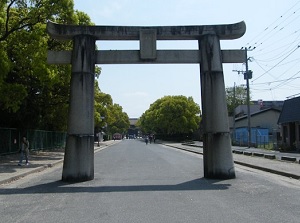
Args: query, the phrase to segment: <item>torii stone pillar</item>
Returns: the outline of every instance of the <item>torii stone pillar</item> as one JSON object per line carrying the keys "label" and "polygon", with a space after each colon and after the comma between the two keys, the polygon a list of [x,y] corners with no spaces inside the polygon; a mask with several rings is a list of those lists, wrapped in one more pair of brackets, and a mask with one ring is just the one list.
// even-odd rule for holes
{"label": "torii stone pillar", "polygon": [[94,179],[94,90],[95,68],[95,37],[88,35],[78,35],[73,38],[72,65],[70,97],[69,112],[66,149],[65,152],[63,169],[62,180],[71,182],[73,181],[77,182],[90,180]]}
{"label": "torii stone pillar", "polygon": [[231,147],[231,142],[228,119],[227,105],[226,100],[224,78],[222,64],[222,59],[220,46],[220,42],[217,36],[208,34],[202,37],[199,42],[199,46],[201,53],[201,58],[200,71],[202,107],[204,131],[203,139],[204,171],[204,177],[209,178],[213,178],[226,179],[235,178],[235,173]]}
{"label": "torii stone pillar", "polygon": [[[68,134],[63,171],[63,181],[81,181],[92,180],[94,176],[93,134],[94,128],[93,120],[94,82],[94,64],[175,64],[200,64],[201,74],[202,110],[204,126],[204,177],[211,178],[231,179],[235,177],[235,173],[232,155],[225,95],[225,90],[222,63],[245,63],[245,50],[220,50],[220,40],[229,40],[239,38],[245,33],[246,27],[244,22],[234,24],[220,25],[188,26],[163,26],[143,27],[121,26],[86,26],[62,25],[48,22],[47,27],[49,35],[53,38],[63,40],[73,40],[74,44],[73,51],[48,52],[48,64],[72,64],[71,93],[68,126]],[[140,50],[101,50],[95,51],[95,40],[140,40]],[[199,40],[199,50],[156,50],[156,40]]]}

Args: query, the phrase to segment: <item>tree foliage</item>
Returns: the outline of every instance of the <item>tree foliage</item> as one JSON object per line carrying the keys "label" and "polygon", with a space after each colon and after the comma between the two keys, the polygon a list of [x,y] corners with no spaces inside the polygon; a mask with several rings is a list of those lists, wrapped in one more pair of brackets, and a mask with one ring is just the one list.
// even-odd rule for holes
{"label": "tree foliage", "polygon": [[126,134],[130,126],[129,119],[127,113],[123,112],[123,108],[118,104],[113,104],[109,106],[108,105],[107,124],[107,130],[109,134],[119,133],[122,134]]}
{"label": "tree foliage", "polygon": [[97,81],[95,84],[95,131],[97,132],[101,131],[102,128],[107,134],[112,135],[115,133],[126,134],[127,131],[130,125],[129,120],[127,113],[123,112],[123,108],[119,105],[118,104],[114,104],[112,99],[110,95],[102,92],[101,91],[99,87]]}
{"label": "tree foliage", "polygon": [[[50,38],[46,32],[46,22],[49,20],[64,24],[84,24],[88,25],[92,24],[88,15],[82,12],[75,11],[73,0],[10,0],[0,2],[0,104],[1,126],[23,128],[39,128],[51,130],[66,130],[68,109],[69,91],[69,86],[71,71],[70,66],[60,66],[47,64],[47,50],[69,50],[73,47],[71,41],[60,42]],[[96,70],[100,73],[100,68]]]}
{"label": "tree foliage", "polygon": [[100,129],[104,128],[106,124],[106,120],[108,116],[110,106],[114,105],[113,104],[113,101],[110,95],[102,92],[101,91],[98,85],[98,82],[95,82],[95,106],[94,104],[95,110],[95,114],[94,116],[95,120],[94,120],[96,132],[99,132],[100,130]]}
{"label": "tree foliage", "polygon": [[141,117],[138,122],[140,127],[144,133],[153,133],[166,135],[183,134],[190,134],[199,127],[200,119],[200,109],[199,105],[194,102],[192,97],[178,96],[166,96],[162,98],[155,101],[145,113]]}
{"label": "tree foliage", "polygon": [[[242,86],[239,86],[235,87],[230,87],[226,88],[226,94],[227,106],[229,115],[233,115],[234,111],[235,108],[239,105],[243,105],[247,104],[247,90]],[[250,95],[250,99],[251,101],[251,97]]]}
{"label": "tree foliage", "polygon": [[[73,0],[8,0],[0,2],[0,114],[1,118],[0,122],[0,126],[7,127],[41,129],[66,131],[67,121],[71,72],[71,65],[51,65],[47,64],[47,50],[53,50],[57,51],[64,50],[72,50],[72,41],[58,41],[50,38],[46,31],[46,24],[48,20],[62,24],[85,25],[93,25],[89,17],[86,13],[74,10],[74,4]],[[95,81],[95,126],[98,130],[108,124],[111,132],[124,132],[129,126],[129,119],[126,113],[122,112],[122,107],[113,103],[111,96],[100,91],[97,81]],[[101,72],[101,68],[96,66],[94,71],[97,78]]]}

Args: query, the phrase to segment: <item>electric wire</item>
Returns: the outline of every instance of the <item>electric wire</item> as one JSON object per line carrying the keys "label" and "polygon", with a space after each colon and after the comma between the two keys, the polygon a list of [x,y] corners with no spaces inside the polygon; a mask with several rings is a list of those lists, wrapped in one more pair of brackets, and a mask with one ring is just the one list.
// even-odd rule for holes
{"label": "electric wire", "polygon": [[[269,32],[265,39],[260,40],[260,41],[259,45],[256,45],[255,48],[258,49],[256,48],[260,47],[266,43],[267,41],[275,36],[277,36],[279,32],[281,32],[286,29],[289,25],[293,25],[291,24],[296,21],[299,17],[300,16],[298,16],[287,24],[284,25],[279,28],[282,23],[284,22],[296,13],[296,11],[287,18],[279,24],[274,27],[273,30],[275,32]],[[296,10],[298,11],[300,8],[298,9]]]}
{"label": "electric wire", "polygon": [[286,59],[291,55],[297,50],[299,49],[300,45],[299,45],[294,49],[287,55],[273,66],[268,70],[262,74],[252,81],[253,82],[257,80],[263,76],[267,73],[268,73],[272,70],[278,65]]}
{"label": "electric wire", "polygon": [[[269,85],[273,83],[284,82],[285,81],[299,79],[300,77],[300,76],[296,77],[292,77],[285,79],[273,81],[265,82],[261,83],[257,83],[251,84],[251,86],[256,85],[267,85],[265,84]],[[297,74],[300,72],[295,73]]]}
{"label": "electric wire", "polygon": [[[245,45],[249,48],[255,49],[256,47],[257,41],[258,43],[261,38],[259,37],[262,35],[266,36],[265,35],[267,34],[264,34],[264,33],[269,31],[273,25],[277,23],[280,20],[293,9],[300,3],[300,1],[299,1],[291,7],[278,18],[273,22],[257,35],[250,41]],[[249,44],[251,43],[254,42],[254,47],[253,45],[252,47],[253,44]],[[277,27],[278,27],[278,25],[274,26]],[[272,33],[272,30],[271,31]],[[256,40],[257,39],[259,40]]]}

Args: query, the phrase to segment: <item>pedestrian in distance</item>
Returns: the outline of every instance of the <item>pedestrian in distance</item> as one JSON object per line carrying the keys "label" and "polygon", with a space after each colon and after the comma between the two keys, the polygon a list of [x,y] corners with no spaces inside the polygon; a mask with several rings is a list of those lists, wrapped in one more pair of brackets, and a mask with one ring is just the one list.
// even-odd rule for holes
{"label": "pedestrian in distance", "polygon": [[22,139],[21,147],[20,152],[21,152],[20,155],[20,159],[18,165],[21,166],[23,161],[25,155],[26,165],[29,165],[29,159],[28,161],[29,151],[29,142],[25,136]]}
{"label": "pedestrian in distance", "polygon": [[152,142],[152,134],[151,136],[150,134],[149,139],[150,145]]}
{"label": "pedestrian in distance", "polygon": [[146,146],[148,143],[148,139],[149,141],[148,137],[148,135],[145,139]]}

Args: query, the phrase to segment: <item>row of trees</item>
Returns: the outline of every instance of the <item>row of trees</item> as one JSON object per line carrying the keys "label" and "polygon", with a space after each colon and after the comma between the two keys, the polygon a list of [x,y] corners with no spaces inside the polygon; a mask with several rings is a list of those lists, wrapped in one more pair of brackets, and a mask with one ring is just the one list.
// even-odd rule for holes
{"label": "row of trees", "polygon": [[[63,42],[54,40],[49,37],[46,31],[46,22],[49,20],[62,24],[89,25],[93,24],[88,15],[81,11],[74,10],[74,4],[73,0],[3,0],[0,3],[0,118],[0,126],[4,127],[8,127],[32,129],[43,129],[59,131],[65,131],[67,126],[68,105],[69,95],[69,86],[71,75],[71,65],[66,65],[60,66],[47,64],[47,50],[72,50],[72,41],[66,41]],[[101,92],[96,81],[95,88],[95,124],[97,128],[101,128],[106,124],[111,127],[111,131],[124,131],[124,127],[129,127],[129,122],[127,114],[122,112],[122,107],[114,103],[109,95]],[[98,66],[96,69],[96,76],[100,75],[101,70]],[[101,117],[105,117],[104,121]]]}
{"label": "row of trees", "polygon": [[123,111],[122,107],[118,104],[113,103],[113,101],[110,95],[105,93],[101,92],[99,87],[98,86],[97,82],[96,81],[95,92],[95,131],[98,132],[105,130],[108,134],[112,134],[117,133],[126,134],[130,125],[129,120],[127,113]]}

